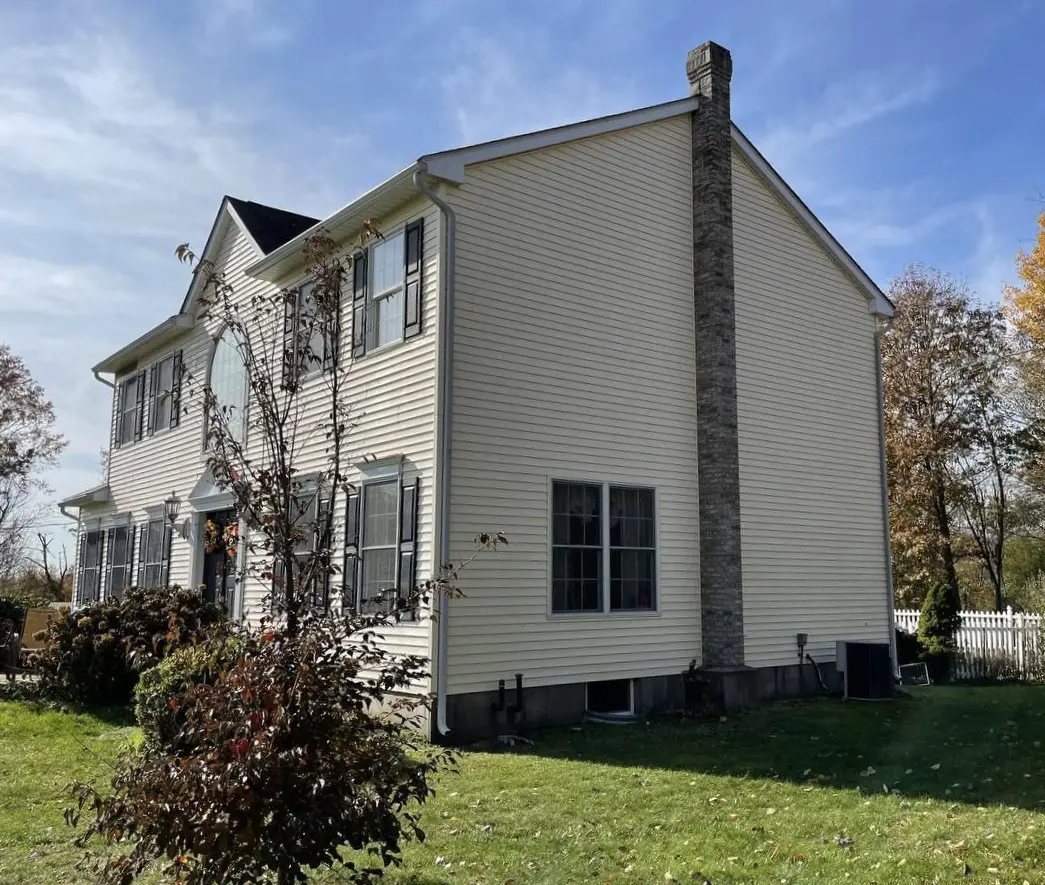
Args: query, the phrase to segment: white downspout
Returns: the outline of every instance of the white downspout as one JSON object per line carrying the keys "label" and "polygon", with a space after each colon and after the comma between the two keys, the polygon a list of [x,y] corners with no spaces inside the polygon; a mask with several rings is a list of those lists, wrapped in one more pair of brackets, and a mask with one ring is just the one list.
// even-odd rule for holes
{"label": "white downspout", "polygon": [[[446,226],[445,254],[440,268],[441,300],[439,335],[440,384],[438,393],[437,418],[440,428],[438,455],[439,475],[437,510],[438,514],[437,533],[438,569],[449,560],[449,532],[452,438],[453,351],[456,232],[456,217],[452,207],[430,189],[424,179],[428,167],[422,161],[413,175],[413,182],[420,192],[440,209]],[[436,728],[441,736],[449,733],[446,716],[448,598],[440,593],[438,604],[435,657],[436,667]]]}
{"label": "white downspout", "polygon": [[896,643],[895,604],[890,537],[890,526],[885,429],[883,371],[880,348],[881,336],[891,327],[891,318],[881,314],[874,314],[875,332],[874,338],[879,437],[880,472],[883,537],[885,557],[890,656],[895,675],[899,673]]}
{"label": "white downspout", "polygon": [[115,388],[115,383],[102,378],[99,372],[96,370],[92,372],[96,380],[110,388],[113,389]]}

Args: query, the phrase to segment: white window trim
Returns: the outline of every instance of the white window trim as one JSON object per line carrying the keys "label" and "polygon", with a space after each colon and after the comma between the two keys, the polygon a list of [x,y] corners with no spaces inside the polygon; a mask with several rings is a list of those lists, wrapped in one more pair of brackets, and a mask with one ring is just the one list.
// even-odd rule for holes
{"label": "white window trim", "polygon": [[133,577],[134,547],[136,540],[135,526],[130,518],[130,514],[126,514],[126,519],[121,522],[113,522],[107,525],[103,529],[106,565],[104,572],[100,577],[100,583],[105,583],[103,598],[109,599],[111,591],[108,580],[111,575],[112,567],[108,562],[111,556],[108,534],[110,530],[122,528],[126,530],[126,538],[125,559],[122,567],[125,571],[125,586],[120,590],[125,590],[134,585]]}
{"label": "white window trim", "polygon": [[96,586],[93,600],[87,601],[82,599],[83,588],[80,580],[86,570],[85,566],[79,560],[80,546],[78,537],[77,542],[77,554],[78,560],[76,564],[73,603],[77,604],[78,600],[80,605],[103,601],[103,572],[106,538],[106,529],[102,527],[101,521],[98,517],[83,523],[84,543],[84,553],[86,553],[86,536],[93,534],[98,534],[98,550],[97,563],[91,568],[96,574]]}
{"label": "white window trim", "polygon": [[[408,222],[404,222],[388,232],[382,232],[383,236],[367,246],[368,251],[367,262],[367,292],[366,317],[367,327],[365,331],[367,343],[367,353],[377,353],[405,342],[405,337],[401,328],[398,338],[380,345],[375,343],[371,346],[371,330],[378,328],[372,324],[375,314],[370,312],[376,309],[379,302],[391,298],[397,293],[402,293],[404,300],[402,307],[405,313],[405,294],[406,286],[405,257],[406,241],[405,232]],[[398,236],[402,236],[402,245],[400,261],[403,271],[402,278],[398,284],[388,287],[380,292],[374,291],[374,277],[376,266],[374,259],[374,251],[382,244]]]}
{"label": "white window trim", "polygon": [[[547,523],[547,589],[546,616],[548,620],[587,620],[608,618],[621,619],[660,617],[662,613],[662,606],[660,506],[660,489],[655,481],[617,478],[599,479],[566,472],[548,476],[546,517]],[[600,592],[602,607],[600,611],[578,612],[557,612],[553,610],[553,487],[556,482],[575,484],[599,485],[602,489],[601,504],[602,574]],[[614,610],[610,608],[609,486],[611,486],[618,487],[652,490],[654,495],[654,607],[650,609]]]}
{"label": "white window trim", "polygon": [[[285,287],[287,291],[294,290],[296,299],[295,306],[295,313],[300,312],[301,291],[305,286],[314,283],[312,276],[306,276],[297,279],[294,283]],[[309,381],[334,368],[332,361],[329,365],[326,360],[322,360],[318,366],[310,369],[301,375],[301,383]],[[343,333],[343,324],[340,320],[346,293],[342,292],[341,301],[338,306],[337,315],[338,322],[337,339],[338,348],[343,354],[345,346],[341,340]]]}
{"label": "white window trim", "polygon": [[[160,534],[160,560],[152,561],[147,558],[149,537],[146,544],[144,553],[141,553],[140,532],[136,541],[139,549],[135,551],[140,562],[135,562],[134,581],[137,585],[137,573],[141,571],[144,579],[147,568],[159,566],[161,578],[164,560],[163,542],[168,528],[170,528],[172,537],[172,549],[166,561],[168,569],[167,583],[170,584],[170,563],[173,557],[173,538],[177,533],[176,528],[168,523],[165,516],[165,505],[154,505],[146,509],[147,517],[141,527],[145,531],[149,531],[152,523],[159,522],[161,527]],[[163,585],[158,584],[152,586],[159,587]]]}
{"label": "white window trim", "polygon": [[[170,399],[167,400],[168,417],[166,427],[156,428],[156,415],[159,402],[158,390],[157,395],[152,397],[149,407],[151,413],[149,425],[150,431],[147,436],[143,434],[143,440],[167,433],[172,430],[170,423]],[[154,367],[158,370],[159,365],[166,360],[172,360],[172,386],[171,390],[173,394],[174,375],[174,358],[179,350],[175,350],[156,360],[145,368],[147,378],[148,372]]]}
{"label": "white window trim", "polygon": [[[251,401],[249,380],[245,367],[244,372],[244,403],[243,424],[244,428],[242,444],[245,450],[249,444],[250,432],[249,418]],[[207,388],[211,389],[213,366],[218,344],[230,326],[224,325],[216,335],[211,338],[211,345],[206,368],[205,383]],[[207,438],[209,427],[207,418],[204,414],[201,424],[201,454],[204,458],[208,455]],[[221,507],[212,507],[211,510],[226,509]]]}
{"label": "white window trim", "polygon": [[114,426],[114,449],[118,449],[128,447],[144,441],[145,436],[140,440],[135,439],[135,434],[134,430],[137,412],[137,386],[135,392],[134,407],[129,412],[124,407],[124,402],[127,392],[127,384],[129,380],[134,379],[136,384],[140,383],[143,369],[139,367],[117,382],[116,391],[117,402],[116,413],[122,420],[123,437],[127,435],[127,416],[131,417],[131,428],[129,438],[116,438],[115,433],[116,428]]}
{"label": "white window trim", "polygon": [[[381,354],[407,342],[402,332],[398,339],[379,346],[370,347],[370,325],[371,309],[376,301],[386,297],[394,291],[402,291],[404,295],[404,321],[405,319],[405,250],[406,246],[405,233],[406,227],[425,216],[421,214],[409,218],[385,231],[381,231],[384,239],[388,240],[400,234],[404,235],[403,249],[404,277],[401,283],[382,292],[372,294],[374,269],[373,248],[382,241],[380,238],[367,244],[364,248],[367,254],[367,287],[366,314],[368,327],[365,331],[366,349],[365,354],[355,359],[365,359],[373,355]],[[422,267],[424,262],[423,243],[422,244]],[[362,250],[357,250],[352,254],[357,254]]]}
{"label": "white window trim", "polygon": [[[359,534],[357,576],[357,585],[353,605],[356,612],[361,609],[365,560],[365,535],[366,487],[383,484],[394,484],[396,489],[396,512],[394,552],[394,586],[398,589],[400,582],[400,553],[402,525],[403,461],[402,456],[393,459],[373,462],[360,468],[358,528]],[[386,545],[371,549],[388,549]]]}

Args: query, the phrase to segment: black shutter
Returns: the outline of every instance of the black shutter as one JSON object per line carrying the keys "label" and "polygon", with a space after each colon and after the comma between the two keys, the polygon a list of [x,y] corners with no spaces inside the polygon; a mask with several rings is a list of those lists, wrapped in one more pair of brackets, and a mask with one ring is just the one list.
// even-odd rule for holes
{"label": "black shutter", "polygon": [[137,536],[140,530],[135,526],[129,525],[127,531],[126,562],[125,574],[123,587],[125,590],[133,585],[132,573],[133,574],[135,544]]}
{"label": "black shutter", "polygon": [[180,401],[183,366],[182,351],[178,350],[173,356],[172,385],[169,404],[170,405],[169,426],[173,428],[178,426],[180,421]]}
{"label": "black shutter", "polygon": [[115,389],[115,396],[116,400],[115,411],[115,432],[112,446],[115,450],[120,447],[122,439],[124,422],[123,402],[125,386],[125,383],[119,383]]}
{"label": "black shutter", "polygon": [[157,401],[159,373],[157,364],[153,364],[148,371],[148,390],[143,411],[144,435],[151,436],[155,428],[155,413]]}
{"label": "black shutter", "polygon": [[343,596],[342,605],[344,610],[355,610],[358,603],[357,596],[359,561],[359,515],[360,495],[358,491],[352,491],[347,496],[346,510],[345,551],[343,569]]}
{"label": "black shutter", "polygon": [[145,586],[145,568],[148,545],[148,540],[149,530],[151,523],[147,522],[139,529],[139,538],[138,551],[139,559],[138,564],[137,587],[141,588]]}
{"label": "black shutter", "polygon": [[400,506],[400,534],[399,559],[397,571],[398,577],[397,594],[401,600],[412,595],[415,588],[415,569],[417,536],[416,527],[420,479],[416,479],[412,484],[402,486]]}
{"label": "black shutter", "polygon": [[137,377],[137,381],[135,419],[135,440],[141,440],[143,436],[144,424],[144,415],[146,395],[146,384],[147,378],[145,372],[140,372]]}
{"label": "black shutter", "polygon": [[312,603],[314,608],[325,611],[329,605],[329,598],[332,528],[332,509],[334,501],[334,493],[325,494],[321,492],[318,500],[316,534],[316,552],[319,565],[322,569],[322,573],[317,574],[313,582],[312,593]]}
{"label": "black shutter", "polygon": [[104,575],[105,598],[107,599],[111,597],[112,583],[113,549],[115,534],[115,529],[109,528],[105,534],[105,547],[107,551],[106,564]]}
{"label": "black shutter", "polygon": [[167,587],[169,579],[169,570],[171,551],[173,529],[171,525],[166,525],[164,529],[161,566],[160,570],[159,583],[159,587]]}
{"label": "black shutter", "polygon": [[299,330],[299,308],[300,294],[298,289],[284,291],[283,377],[283,387],[292,387],[296,385],[297,379]]}
{"label": "black shutter", "polygon": [[76,596],[77,602],[80,606],[85,603],[84,592],[84,585],[86,554],[86,544],[87,532],[84,528],[81,532],[79,539],[76,590]]}
{"label": "black shutter", "polygon": [[352,357],[358,357],[366,353],[366,309],[368,278],[368,268],[367,253],[363,251],[354,257],[353,272],[353,310],[352,333]]}
{"label": "black shutter", "polygon": [[405,232],[405,290],[404,313],[404,339],[409,339],[421,334],[421,306],[423,231],[423,218],[407,225]]}

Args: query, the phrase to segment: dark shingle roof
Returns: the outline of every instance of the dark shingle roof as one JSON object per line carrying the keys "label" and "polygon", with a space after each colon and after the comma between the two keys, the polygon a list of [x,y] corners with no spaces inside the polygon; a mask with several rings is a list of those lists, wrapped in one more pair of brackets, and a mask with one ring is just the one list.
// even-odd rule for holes
{"label": "dark shingle roof", "polygon": [[245,201],[229,196],[227,199],[262,251],[267,255],[282,245],[318,223],[317,219],[250,201]]}

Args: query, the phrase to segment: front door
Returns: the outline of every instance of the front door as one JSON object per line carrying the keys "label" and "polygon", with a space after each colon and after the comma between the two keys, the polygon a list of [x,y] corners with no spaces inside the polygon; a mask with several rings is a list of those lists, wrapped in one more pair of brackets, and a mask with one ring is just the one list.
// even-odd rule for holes
{"label": "front door", "polygon": [[234,510],[214,511],[205,515],[203,538],[203,597],[207,601],[224,606],[231,615],[235,611],[236,561],[238,521]]}

